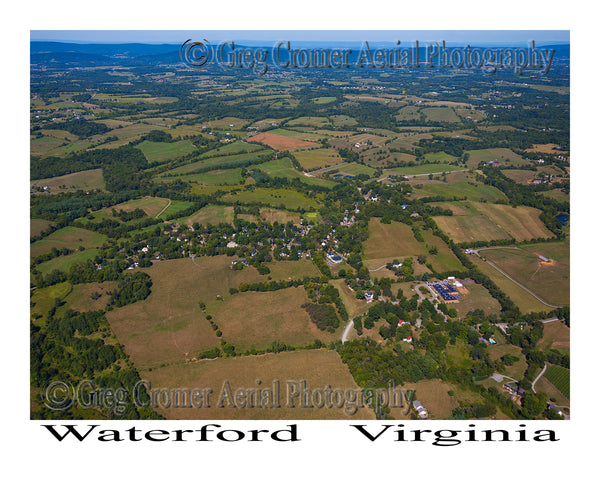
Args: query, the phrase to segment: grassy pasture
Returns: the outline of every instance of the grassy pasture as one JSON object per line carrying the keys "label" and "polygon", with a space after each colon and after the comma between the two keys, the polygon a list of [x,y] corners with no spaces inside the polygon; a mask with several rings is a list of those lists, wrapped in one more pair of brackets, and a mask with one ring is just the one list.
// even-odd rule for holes
{"label": "grassy pasture", "polygon": [[[300,117],[289,121],[285,124],[288,126],[301,126],[320,127],[325,126],[330,124],[330,120],[326,117]],[[314,102],[317,103],[329,103],[329,101],[335,101],[335,97],[318,97],[325,99],[333,99],[326,102]]]}
{"label": "grassy pasture", "polygon": [[179,212],[184,210],[194,205],[194,203],[189,201],[185,201],[173,200],[167,207],[155,217],[165,219],[170,216],[171,218]]}
{"label": "grassy pasture", "polygon": [[46,275],[55,270],[66,272],[73,263],[86,261],[94,259],[98,253],[98,249],[94,248],[81,251],[78,251],[68,255],[62,255],[40,264],[36,266],[36,269],[44,275]]}
{"label": "grassy pasture", "polygon": [[385,169],[383,172],[385,176],[394,175],[403,175],[410,176],[434,174],[439,173],[450,172],[464,169],[464,167],[443,163],[427,164],[413,166],[411,167],[407,166]]}
{"label": "grassy pasture", "polygon": [[[547,302],[551,304],[561,305],[569,303],[569,281],[570,277],[569,246],[561,241],[558,245],[546,244],[528,245],[528,251],[537,253],[553,260],[550,264],[541,261],[534,255],[519,250],[507,249],[497,249],[483,250],[479,253],[493,263],[517,281],[531,290]],[[543,248],[548,246],[551,248]]]}
{"label": "grassy pasture", "polygon": [[472,254],[469,259],[501,289],[505,292],[508,296],[524,313],[537,312],[547,312],[553,309],[545,305],[536,299],[530,294],[514,283],[488,264]]}
{"label": "grassy pasture", "polygon": [[[382,224],[379,218],[372,218],[369,222],[369,237],[364,243],[364,250],[367,261],[366,263],[370,269],[376,268],[394,259],[401,259],[410,256],[415,256],[419,254],[426,253],[423,243],[418,242],[415,238],[410,226],[402,223],[394,222],[390,224]],[[417,264],[416,259],[413,264]]]}
{"label": "grassy pasture", "polygon": [[495,187],[473,182],[466,182],[444,183],[438,182],[424,185],[418,191],[431,196],[437,196],[442,195],[449,199],[455,198],[456,199],[464,198],[467,200],[493,202],[499,200],[506,200],[507,196]]}
{"label": "grassy pasture", "polygon": [[426,115],[427,121],[436,122],[459,122],[460,118],[456,114],[452,108],[446,107],[428,107],[423,109],[420,111]]}
{"label": "grassy pasture", "polygon": [[336,97],[326,96],[322,97],[313,98],[313,102],[316,104],[326,104],[334,102],[336,99]]}
{"label": "grassy pasture", "polygon": [[31,181],[31,188],[35,188],[48,187],[49,193],[61,193],[70,191],[81,190],[87,191],[92,190],[105,190],[105,184],[102,169],[98,169],[86,170],[61,176]]}
{"label": "grassy pasture", "polygon": [[457,310],[460,318],[464,318],[469,311],[480,309],[484,311],[487,316],[493,313],[500,314],[501,308],[499,302],[491,296],[487,290],[483,286],[476,284],[469,284],[465,286],[469,292],[468,294],[462,295],[462,300],[455,304],[452,304],[451,307]]}
{"label": "grassy pasture", "polygon": [[473,150],[467,151],[469,158],[466,163],[470,167],[476,167],[481,162],[499,161],[502,164],[506,164],[518,166],[531,164],[508,148],[489,148],[491,149]]}
{"label": "grassy pasture", "polygon": [[31,303],[30,314],[32,319],[37,318],[36,323],[41,323],[45,321],[48,312],[55,304],[55,299],[63,300],[71,293],[73,286],[68,282],[63,282],[51,286],[34,290],[31,299]]}
{"label": "grassy pasture", "polygon": [[554,348],[561,350],[565,349],[566,350],[570,349],[570,328],[560,321],[552,321],[554,322],[545,323],[543,337],[538,341],[537,346],[539,349],[544,350]]}
{"label": "grassy pasture", "polygon": [[231,169],[213,170],[201,173],[183,175],[172,177],[160,177],[156,180],[163,182],[170,182],[179,180],[196,183],[200,185],[209,186],[239,185],[242,180],[241,168]]}
{"label": "grassy pasture", "polygon": [[549,238],[553,236],[545,227],[539,219],[540,210],[530,207],[521,206],[514,208],[508,205],[473,202],[457,202],[465,214],[456,214],[452,216],[438,216],[434,218],[439,227],[457,243],[481,240],[506,239],[514,238],[518,241],[529,240],[533,238]]}
{"label": "grassy pasture", "polygon": [[401,108],[396,116],[396,120],[400,122],[405,121],[419,120],[421,117],[418,107],[410,106],[405,107]]}
{"label": "grassy pasture", "polygon": [[304,346],[318,339],[326,343],[339,337],[336,333],[332,334],[318,329],[301,305],[307,302],[308,298],[302,287],[294,287],[271,292],[247,292],[229,296],[223,301],[207,309],[222,332],[226,341],[235,345],[237,351],[244,351],[252,348],[263,349],[269,347],[275,339],[288,345]]}
{"label": "grassy pasture", "polygon": [[223,146],[206,152],[201,155],[201,158],[220,157],[224,156],[240,154],[245,153],[251,153],[259,151],[266,151],[263,147],[258,145],[252,144],[242,141],[234,141]]}
{"label": "grassy pasture", "polygon": [[286,223],[291,220],[295,224],[300,224],[300,216],[289,212],[284,210],[280,210],[269,208],[260,208],[260,218],[268,223],[275,223],[273,222]]}
{"label": "grassy pasture", "polygon": [[[252,266],[239,271],[231,269],[231,257],[223,256],[188,258],[155,262],[153,266],[145,270],[153,279],[152,294],[145,300],[107,312],[107,317],[115,333],[138,368],[155,367],[163,364],[188,360],[203,351],[219,346],[220,342],[198,305],[199,300],[205,302],[207,309],[216,319],[214,311],[227,318],[227,305],[232,297],[229,293],[229,287],[238,287],[240,283],[252,283],[266,280],[265,276],[260,276]],[[286,270],[290,262],[283,262],[275,268],[277,275],[288,276],[307,266],[290,265],[289,274]],[[218,300],[216,295],[221,295],[225,300]],[[231,340],[223,329],[226,340]]]}
{"label": "grassy pasture", "polygon": [[164,163],[168,161],[185,155],[191,153],[197,149],[193,145],[188,139],[170,143],[162,142],[153,142],[145,140],[136,147],[142,151],[149,162],[155,162]]}
{"label": "grassy pasture", "polygon": [[499,360],[503,356],[508,354],[519,358],[519,360],[510,366],[506,366],[503,374],[518,380],[522,379],[527,368],[527,362],[519,347],[514,345],[506,344],[500,345],[496,344],[487,348],[487,350],[490,354],[490,358],[495,361]]}
{"label": "grassy pasture", "polygon": [[46,237],[31,244],[30,249],[31,258],[50,252],[53,247],[60,249],[66,247],[72,249],[76,249],[82,246],[86,249],[91,249],[100,247],[106,241],[107,237],[102,234],[79,228],[68,226],[54,232]]}
{"label": "grassy pasture", "polygon": [[[108,281],[110,282],[78,284],[73,286],[70,292],[64,299],[65,304],[62,308],[66,309],[69,308],[80,312],[89,311],[93,311],[105,308],[110,298],[109,292],[116,288],[117,282]],[[99,293],[100,297],[94,300],[91,296],[95,293]]]}
{"label": "grassy pasture", "polygon": [[[287,382],[306,380],[308,389],[321,389],[329,385],[335,389],[356,389],[357,386],[348,369],[335,351],[321,350],[304,350],[261,355],[205,360],[155,369],[150,372],[143,372],[143,378],[147,378],[155,388],[211,388],[213,392],[211,399],[210,408],[180,408],[160,409],[159,412],[169,419],[223,419],[246,420],[337,419],[342,420],[357,419],[375,419],[371,409],[360,409],[352,416],[348,416],[342,409],[332,408],[299,408],[296,401],[293,408],[287,408]],[[261,381],[261,388],[271,388],[275,379],[280,381],[280,408],[216,408],[225,381],[229,382],[232,392],[257,388],[257,380]]]}
{"label": "grassy pasture", "polygon": [[273,177],[281,177],[291,179],[298,178],[302,182],[307,184],[331,188],[334,184],[332,182],[319,178],[307,176],[295,169],[290,159],[286,157],[260,164],[256,168]]}
{"label": "grassy pasture", "polygon": [[30,237],[39,235],[53,225],[53,222],[47,220],[39,219],[30,219]]}
{"label": "grassy pasture", "polygon": [[199,168],[208,167],[214,167],[214,169],[218,169],[221,164],[230,164],[241,163],[249,160],[258,159],[260,155],[269,152],[263,149],[252,152],[219,156],[215,156],[205,157],[198,161],[192,163],[186,164],[168,171],[164,174],[175,175],[184,175],[192,173]]}
{"label": "grassy pasture", "polygon": [[349,116],[345,115],[331,115],[329,118],[335,127],[349,126],[349,127],[357,125],[358,122],[353,118]]}
{"label": "grassy pasture", "polygon": [[294,156],[305,170],[312,170],[337,164],[343,161],[335,149],[331,148],[318,148],[320,149],[306,150],[300,150],[294,153]]}
{"label": "grassy pasture", "polygon": [[431,263],[432,267],[439,272],[460,270],[464,270],[463,266],[445,242],[440,238],[434,235],[429,231],[425,231],[423,235],[426,245],[430,247],[436,247],[438,250],[438,254],[432,255],[427,252],[427,263]]}
{"label": "grassy pasture", "polygon": [[203,224],[209,224],[216,225],[220,223],[225,223],[232,224],[234,217],[233,206],[215,205],[209,205],[204,207],[197,212],[187,218],[179,219],[180,222],[184,222],[188,225],[191,225],[196,222]]}
{"label": "grassy pasture", "polygon": [[232,203],[238,202],[242,203],[248,203],[259,202],[267,204],[277,208],[282,205],[284,209],[290,209],[294,210],[302,207],[306,210],[319,208],[319,204],[317,200],[308,197],[301,193],[294,190],[280,188],[276,189],[256,188],[253,190],[238,192],[232,192],[221,198],[225,201]]}

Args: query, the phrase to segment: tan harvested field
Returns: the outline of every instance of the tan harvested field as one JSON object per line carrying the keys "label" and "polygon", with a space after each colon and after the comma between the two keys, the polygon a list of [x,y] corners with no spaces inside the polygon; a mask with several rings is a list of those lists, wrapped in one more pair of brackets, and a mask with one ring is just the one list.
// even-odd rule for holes
{"label": "tan harvested field", "polygon": [[[152,292],[146,300],[110,311],[107,316],[113,330],[138,368],[154,367],[164,364],[182,362],[196,357],[199,353],[220,346],[220,341],[206,319],[206,314],[215,316],[214,312],[219,311],[223,318],[227,317],[225,307],[232,298],[229,293],[229,287],[238,287],[240,283],[253,283],[267,280],[266,276],[260,276],[254,267],[247,267],[240,271],[231,270],[232,257],[222,256],[187,258],[156,262],[152,267],[143,270],[153,278]],[[273,277],[288,278],[297,274],[302,279],[306,270],[314,267],[304,264],[292,265],[296,262],[283,262],[273,267]],[[198,301],[203,301],[207,307],[206,312],[200,310]],[[227,334],[224,329],[224,337],[229,341]],[[219,294],[224,300],[217,300]]]}
{"label": "tan harvested field", "polygon": [[128,212],[132,211],[138,208],[142,209],[149,217],[154,217],[164,209],[169,203],[169,199],[157,197],[151,197],[147,196],[142,198],[130,201],[111,207],[118,211],[121,210]]}
{"label": "tan harvested field", "polygon": [[503,173],[509,178],[520,184],[527,184],[531,183],[536,176],[536,172],[531,170],[503,170],[502,174]]}
{"label": "tan harvested field", "polygon": [[276,150],[282,151],[289,150],[294,150],[305,147],[315,146],[319,145],[317,143],[300,140],[264,132],[252,136],[247,139],[250,142],[260,143],[268,146]]}
{"label": "tan harvested field", "polygon": [[[415,383],[406,383],[398,388],[405,392],[409,391],[416,392],[416,398],[425,407],[428,412],[430,419],[445,419],[451,416],[453,409],[459,407],[461,401],[468,403],[481,402],[481,397],[473,392],[466,390],[462,390],[459,386],[446,383],[439,379],[426,380]],[[391,408],[391,416],[396,419],[407,419],[411,416],[409,411],[407,416],[407,408]],[[455,392],[454,397],[448,394],[449,390]]]}
{"label": "tan harvested field", "polygon": [[531,295],[499,272],[494,268],[474,255],[470,255],[470,260],[501,289],[505,292],[508,296],[524,313],[535,312],[547,312],[553,309],[545,305]]}
{"label": "tan harvested field", "polygon": [[468,294],[461,294],[462,300],[455,304],[450,305],[450,308],[455,308],[458,312],[460,318],[464,318],[469,311],[480,309],[484,311],[487,316],[493,313],[500,315],[501,307],[498,301],[491,296],[485,287],[477,284],[467,284],[465,286],[469,292]]}
{"label": "tan harvested field", "polygon": [[[369,236],[366,242],[364,242],[364,249],[365,255],[368,260],[381,260],[380,264],[384,264],[395,258],[400,259],[409,256],[415,256],[424,252],[424,244],[418,242],[414,237],[411,227],[405,224],[394,222],[390,224],[382,224],[379,218],[372,218],[369,222]],[[368,268],[377,268],[371,266]]]}
{"label": "tan harvested field", "polygon": [[527,149],[526,152],[535,152],[551,154],[557,155],[562,153],[563,155],[566,151],[555,149],[560,146],[556,144],[548,143],[550,144],[534,144],[533,148]]}
{"label": "tan harvested field", "polygon": [[529,240],[536,238],[550,238],[554,236],[545,227],[539,218],[540,210],[530,207],[521,206],[514,208],[508,205],[484,203],[466,201],[456,204],[465,210],[465,215],[456,214],[452,216],[438,216],[434,218],[438,226],[457,243],[481,240],[508,239],[513,238],[517,241]]}
{"label": "tan harvested field", "polygon": [[[84,312],[105,309],[110,297],[107,292],[113,291],[118,282],[109,281],[100,283],[90,283],[73,285],[71,292],[64,298],[65,308],[69,308],[76,311]],[[101,296],[96,299],[92,299],[93,293],[97,293]]]}
{"label": "tan harvested field", "polygon": [[[372,304],[367,304],[365,300],[358,300],[355,296],[355,292],[351,291],[345,283],[345,279],[337,279],[330,282],[332,284],[336,287],[340,294],[340,296],[348,312],[350,320],[357,316],[366,312],[371,305]],[[354,328],[352,332],[355,332]]]}
{"label": "tan harvested field", "polygon": [[538,341],[537,346],[539,349],[544,350],[552,348],[565,349],[570,349],[570,328],[560,321],[555,321],[553,322],[545,323],[543,337]]}
{"label": "tan harvested field", "polygon": [[[481,250],[480,254],[498,267],[518,282],[524,285],[535,293],[548,303],[555,305],[565,305],[569,303],[570,295],[569,287],[570,273],[569,246],[568,242],[557,242],[528,245],[523,249],[514,250],[508,248]],[[550,262],[540,261],[538,254],[548,258]]]}
{"label": "tan harvested field", "polygon": [[[359,408],[354,415],[347,415],[342,408],[300,408],[298,401],[293,396],[301,381],[306,380],[306,389],[317,390],[325,389],[329,385],[333,390],[340,389],[344,391],[354,390],[358,388],[348,369],[335,351],[321,349],[286,352],[273,354],[204,360],[140,372],[142,377],[149,381],[153,389],[171,388],[194,389],[210,389],[207,408],[177,408],[172,405],[168,408],[158,408],[159,413],[169,419],[195,419],[214,420],[221,419],[244,420],[299,420],[322,419],[355,420],[376,419],[371,409]],[[270,389],[274,394],[263,393],[263,408],[249,408],[251,389]],[[229,404],[227,393],[228,385],[234,397],[237,391],[247,393],[246,406],[242,398],[243,393],[239,393],[239,402]],[[268,398],[273,398],[275,402],[269,403]],[[279,388],[273,386],[278,380]],[[288,388],[290,393],[290,399],[288,403]],[[275,408],[265,408],[273,404]]]}
{"label": "tan harvested field", "polygon": [[40,188],[47,187],[47,193],[61,193],[70,191],[81,190],[87,191],[90,190],[105,190],[105,184],[102,169],[98,169],[88,170],[50,178],[35,180],[30,183],[30,188]]}
{"label": "tan harvested field", "polygon": [[227,297],[224,301],[207,309],[223,333],[223,337],[227,342],[235,345],[237,353],[252,349],[266,349],[275,341],[295,346],[305,346],[317,339],[327,343],[339,337],[337,333],[332,334],[318,329],[301,305],[309,301],[303,287],[293,287],[272,292],[246,292]]}
{"label": "tan harvested field", "polygon": [[268,223],[275,223],[273,222],[286,223],[291,220],[295,224],[300,224],[300,216],[296,214],[284,210],[280,210],[269,208],[260,208],[260,218]]}
{"label": "tan harvested field", "polygon": [[30,219],[30,237],[39,235],[50,227],[54,223],[48,220],[38,219]]}

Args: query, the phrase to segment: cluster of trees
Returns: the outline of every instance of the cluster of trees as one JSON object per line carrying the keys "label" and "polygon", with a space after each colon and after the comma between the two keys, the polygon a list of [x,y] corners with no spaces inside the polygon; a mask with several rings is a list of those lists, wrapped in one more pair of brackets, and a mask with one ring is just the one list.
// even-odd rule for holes
{"label": "cluster of trees", "polygon": [[[110,419],[158,419],[163,418],[149,408],[137,407],[133,397],[135,386],[140,380],[139,374],[131,364],[121,345],[113,342],[107,344],[104,340],[110,336],[110,329],[102,311],[90,312],[77,312],[69,309],[60,316],[56,315],[56,306],[49,311],[46,323],[41,327],[30,323],[30,370],[32,386],[41,388],[53,381],[69,382],[74,386],[83,380],[90,382],[90,390],[104,388],[123,389],[128,393],[119,409],[109,403],[96,405],[88,414]],[[79,405],[76,401],[63,410],[50,409],[44,405],[32,410],[32,418],[48,418],[67,419],[81,416],[75,412]],[[143,403],[149,399],[144,386],[138,388],[139,398]]]}
{"label": "cluster of trees", "polygon": [[[111,130],[104,124],[80,119],[68,120],[70,121],[56,123],[54,122],[44,124],[43,128],[48,129],[63,130],[78,136],[80,139],[105,133]],[[33,132],[40,127],[32,127]]]}
{"label": "cluster of trees", "polygon": [[151,292],[152,281],[150,276],[144,272],[137,271],[131,274],[122,275],[118,282],[116,290],[112,293],[112,297],[109,303],[110,306],[120,307],[132,303],[143,300],[149,296]]}
{"label": "cluster of trees", "polygon": [[308,302],[301,305],[301,306],[309,315],[312,320],[320,330],[326,330],[332,333],[339,327],[340,321],[333,306],[328,304],[319,304]]}

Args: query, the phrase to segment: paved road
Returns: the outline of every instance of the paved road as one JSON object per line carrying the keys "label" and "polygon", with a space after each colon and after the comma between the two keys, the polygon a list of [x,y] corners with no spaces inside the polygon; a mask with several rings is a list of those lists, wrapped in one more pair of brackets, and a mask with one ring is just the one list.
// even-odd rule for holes
{"label": "paved road", "polygon": [[350,332],[353,327],[353,322],[354,321],[350,320],[347,325],[343,333],[343,335],[341,340],[342,344],[346,342],[348,338],[347,338]]}
{"label": "paved road", "polygon": [[547,368],[547,364],[545,363],[544,362],[544,367],[540,373],[534,380],[532,383],[531,388],[534,393],[536,393],[535,389],[535,385],[538,380],[543,376]]}

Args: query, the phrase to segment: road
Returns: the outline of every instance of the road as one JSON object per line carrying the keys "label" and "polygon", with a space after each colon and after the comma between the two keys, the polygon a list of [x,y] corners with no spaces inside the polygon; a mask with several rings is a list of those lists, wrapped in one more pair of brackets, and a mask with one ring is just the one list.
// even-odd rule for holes
{"label": "road", "polygon": [[547,368],[547,364],[545,363],[544,362],[544,367],[538,376],[534,379],[532,383],[531,388],[534,393],[536,393],[535,389],[535,385],[538,380],[543,376]]}
{"label": "road", "polygon": [[155,217],[156,219],[171,205],[171,201],[169,198],[168,203]]}
{"label": "road", "polygon": [[[495,249],[500,248],[522,250],[517,247],[487,247],[476,250],[473,250],[475,254],[493,268],[495,269],[511,281],[531,295],[537,300],[543,304],[549,307],[554,308],[561,308],[563,305],[553,305],[548,303],[542,299],[533,292],[523,285],[514,279],[509,275],[498,267],[492,262],[488,260],[484,260],[479,253],[480,250],[484,250]],[[529,251],[525,253],[530,253]]]}
{"label": "road", "polygon": [[350,320],[347,325],[343,333],[343,335],[341,341],[343,343],[347,342],[348,336],[354,324],[352,320]]}

